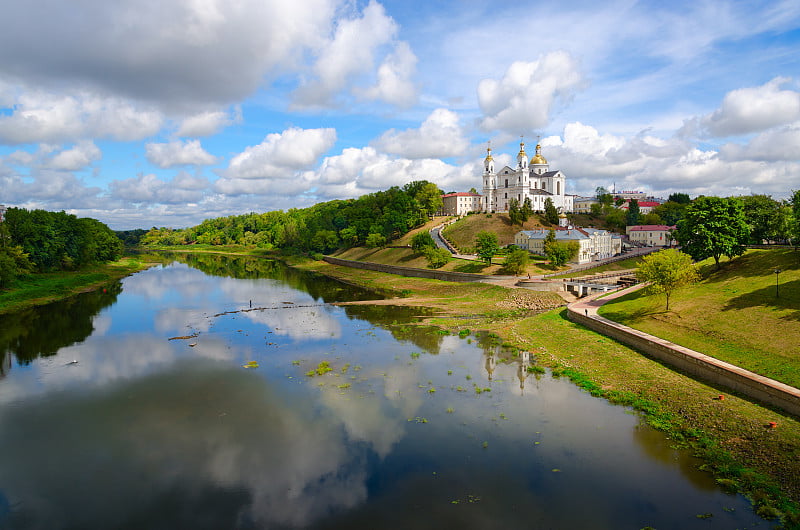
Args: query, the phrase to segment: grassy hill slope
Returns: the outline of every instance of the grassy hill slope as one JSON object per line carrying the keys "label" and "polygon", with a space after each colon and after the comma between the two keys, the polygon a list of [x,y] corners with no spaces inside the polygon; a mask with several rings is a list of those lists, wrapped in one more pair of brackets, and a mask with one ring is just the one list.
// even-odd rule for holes
{"label": "grassy hill slope", "polygon": [[474,253],[474,245],[477,234],[482,231],[496,232],[501,247],[513,243],[515,234],[522,230],[528,230],[550,226],[538,214],[534,214],[524,225],[512,225],[509,216],[504,213],[495,213],[493,214],[474,214],[466,216],[445,228],[444,233],[446,238],[463,253]]}
{"label": "grassy hill slope", "polygon": [[[741,257],[723,263],[722,271],[715,271],[712,259],[699,264],[703,281],[678,291],[670,299],[670,311],[665,311],[664,295],[646,295],[640,291],[603,305],[599,312],[606,317],[796,387],[800,387],[800,253],[790,249],[751,250]],[[780,269],[778,293],[776,297],[776,269]]]}

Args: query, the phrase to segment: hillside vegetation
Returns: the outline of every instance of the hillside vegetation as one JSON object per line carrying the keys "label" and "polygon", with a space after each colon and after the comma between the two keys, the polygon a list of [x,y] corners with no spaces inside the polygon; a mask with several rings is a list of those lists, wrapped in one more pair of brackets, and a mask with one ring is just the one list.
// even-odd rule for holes
{"label": "hillside vegetation", "polygon": [[529,230],[551,226],[542,219],[537,213],[522,225],[513,225],[508,215],[504,213],[485,214],[481,213],[466,216],[445,228],[443,233],[447,239],[464,254],[474,253],[475,240],[478,233],[484,231],[494,232],[498,237],[498,242],[502,247],[513,243],[515,234],[522,230]]}
{"label": "hillside vegetation", "polygon": [[[741,257],[723,262],[722,269],[716,272],[712,258],[700,263],[702,282],[676,291],[670,299],[670,311],[665,311],[664,297],[660,295],[647,295],[639,291],[610,302],[600,308],[599,313],[608,318],[796,387],[800,387],[800,252],[790,249],[770,249],[766,250],[751,250]],[[779,283],[776,296],[776,278]],[[780,275],[773,273],[780,268]]]}

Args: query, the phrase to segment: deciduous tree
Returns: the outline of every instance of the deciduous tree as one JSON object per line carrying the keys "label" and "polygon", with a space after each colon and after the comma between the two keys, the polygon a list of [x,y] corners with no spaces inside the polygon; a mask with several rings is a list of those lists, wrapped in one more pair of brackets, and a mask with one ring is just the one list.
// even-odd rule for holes
{"label": "deciduous tree", "polygon": [[529,252],[526,250],[517,248],[509,252],[504,263],[504,270],[510,274],[515,275],[522,274],[526,269],[529,262]]}
{"label": "deciduous tree", "polygon": [[669,310],[670,295],[678,288],[699,281],[699,275],[690,255],[675,249],[668,249],[645,256],[638,266],[637,275],[639,280],[650,283],[648,290],[654,293],[663,293],[666,301],[665,311]]}
{"label": "deciduous tree", "polygon": [[697,261],[710,257],[714,258],[717,269],[720,269],[719,261],[722,256],[733,258],[744,253],[750,230],[745,218],[742,202],[736,198],[700,197],[686,208],[686,216],[679,223],[676,232],[676,238],[682,249]]}
{"label": "deciduous tree", "polygon": [[476,247],[478,256],[488,264],[491,264],[492,259],[499,250],[498,236],[495,233],[486,231],[481,231],[476,236]]}

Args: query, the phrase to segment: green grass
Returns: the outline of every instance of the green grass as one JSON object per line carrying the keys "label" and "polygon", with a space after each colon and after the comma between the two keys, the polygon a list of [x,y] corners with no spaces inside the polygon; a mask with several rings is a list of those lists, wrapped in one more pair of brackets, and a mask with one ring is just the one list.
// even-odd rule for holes
{"label": "green grass", "polygon": [[0,313],[16,311],[32,306],[44,304],[76,294],[80,292],[94,289],[102,285],[146,268],[151,265],[136,258],[126,257],[118,261],[105,264],[92,266],[80,271],[67,271],[48,273],[33,274],[20,278],[8,289],[0,291]]}
{"label": "green grass", "polygon": [[626,270],[635,269],[642,260],[642,257],[634,257],[610,263],[586,270],[555,276],[552,278],[569,278],[587,276],[609,272],[621,271]]}
{"label": "green grass", "polygon": [[[715,270],[712,259],[700,264],[703,281],[675,292],[670,299],[670,311],[665,311],[664,295],[649,295],[640,291],[606,303],[598,311],[602,316],[796,387],[800,386],[800,254],[790,249],[750,250],[743,256],[723,263],[722,271]],[[779,291],[780,296],[776,298],[776,269],[781,269]]]}

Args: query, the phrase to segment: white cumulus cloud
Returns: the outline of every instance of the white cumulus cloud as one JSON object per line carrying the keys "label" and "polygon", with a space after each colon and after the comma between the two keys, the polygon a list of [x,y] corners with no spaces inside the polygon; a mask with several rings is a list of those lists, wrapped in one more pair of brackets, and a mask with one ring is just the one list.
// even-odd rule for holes
{"label": "white cumulus cloud", "polygon": [[223,172],[223,176],[230,179],[248,179],[263,178],[292,179],[296,171],[308,168],[317,161],[319,157],[330,149],[336,141],[336,130],[331,128],[319,129],[309,129],[291,128],[279,133],[268,134],[262,143],[248,147],[241,153],[232,158],[228,168]]}
{"label": "white cumulus cloud", "polygon": [[719,108],[707,115],[689,120],[682,132],[690,134],[695,133],[701,136],[724,137],[760,132],[778,126],[790,124],[800,119],[800,91],[781,88],[791,81],[791,78],[777,77],[761,86],[736,89],[726,94]]}
{"label": "white cumulus cloud", "polygon": [[409,158],[432,158],[458,156],[466,152],[468,144],[457,113],[443,108],[439,108],[433,111],[425,120],[418,129],[410,129],[403,131],[389,130],[374,142],[374,146],[380,150],[388,153],[400,155]]}
{"label": "white cumulus cloud", "polygon": [[[407,105],[416,100],[416,91],[408,79],[414,69],[416,58],[407,43],[395,42],[398,26],[378,2],[371,0],[363,10],[360,17],[339,20],[332,38],[323,43],[312,69],[313,75],[303,80],[293,95],[293,106],[300,108],[308,108],[333,106],[339,93],[345,91],[356,93],[368,99],[380,99],[396,104]],[[391,44],[393,52],[386,57],[377,74],[378,80],[374,87],[367,89],[349,86],[362,77],[367,76],[373,72],[376,55]]]}
{"label": "white cumulus cloud", "polygon": [[482,79],[478,86],[478,101],[484,116],[480,126],[486,131],[497,130],[517,134],[546,126],[556,101],[568,99],[574,91],[581,86],[583,79],[576,60],[567,52],[556,51],[547,54],[532,62],[517,61],[511,64],[502,79]]}
{"label": "white cumulus cloud", "polygon": [[149,143],[145,145],[147,160],[158,167],[165,168],[182,165],[209,165],[217,162],[217,158],[206,151],[202,147],[199,140],[190,140],[183,142],[179,140],[166,143]]}
{"label": "white cumulus cloud", "polygon": [[74,171],[82,169],[95,161],[100,159],[102,154],[99,148],[91,141],[83,140],[70,149],[64,150],[54,156],[47,165],[53,169],[69,171]]}
{"label": "white cumulus cloud", "polygon": [[226,127],[236,123],[241,123],[242,119],[241,108],[237,106],[232,114],[221,111],[209,111],[198,113],[183,119],[176,134],[178,137],[201,137],[214,135]]}

